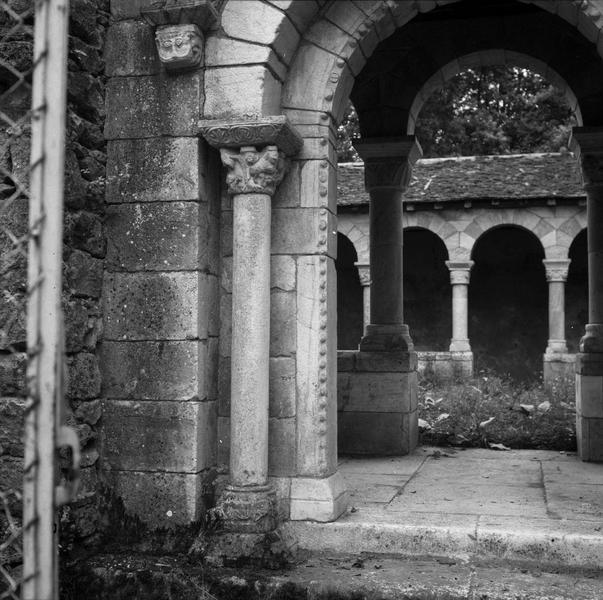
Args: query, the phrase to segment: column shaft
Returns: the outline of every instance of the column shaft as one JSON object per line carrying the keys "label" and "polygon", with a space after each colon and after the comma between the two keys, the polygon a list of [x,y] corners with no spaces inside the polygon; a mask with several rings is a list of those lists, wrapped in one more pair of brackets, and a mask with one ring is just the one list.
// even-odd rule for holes
{"label": "column shaft", "polygon": [[561,281],[549,281],[549,347],[553,348],[555,343],[565,346],[558,351],[567,352],[565,341],[565,282]]}
{"label": "column shaft", "polygon": [[464,284],[456,284],[452,286],[452,302],[453,306],[452,311],[452,321],[453,329],[452,336],[454,340],[468,340],[468,286]]}
{"label": "column shaft", "polygon": [[394,188],[377,188],[370,191],[370,254],[371,276],[370,307],[370,322],[374,325],[403,325],[403,253],[402,194],[401,190]]}
{"label": "column shaft", "polygon": [[589,290],[589,324],[603,324],[603,186],[589,186],[587,200],[587,210],[588,268]]}
{"label": "column shaft", "polygon": [[270,322],[270,243],[271,199],[268,194],[238,194],[233,197],[233,285],[231,384],[231,440],[230,467],[231,483],[236,486],[263,485],[267,482],[268,466],[268,401]]}

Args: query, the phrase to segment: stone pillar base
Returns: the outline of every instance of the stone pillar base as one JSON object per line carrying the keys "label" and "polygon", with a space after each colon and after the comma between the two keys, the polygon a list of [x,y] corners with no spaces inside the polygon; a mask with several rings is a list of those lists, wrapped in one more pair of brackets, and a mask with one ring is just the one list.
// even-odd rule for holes
{"label": "stone pillar base", "polygon": [[576,359],[576,428],[578,452],[580,457],[583,461],[596,462],[603,462],[603,354],[577,354]]}
{"label": "stone pillar base", "polygon": [[545,354],[567,354],[568,351],[566,341],[563,339],[548,339],[547,346],[546,351],[545,349]]}
{"label": "stone pillar base", "polygon": [[470,344],[469,339],[452,339],[448,350],[452,353],[471,353],[471,348]]}
{"label": "stone pillar base", "polygon": [[408,326],[403,324],[397,325],[391,325],[369,324],[366,328],[365,334],[360,343],[359,350],[363,352],[390,352],[413,351],[413,344],[409,332]]}
{"label": "stone pillar base", "polygon": [[271,486],[241,487],[228,485],[222,494],[218,503],[216,512],[221,518],[223,529],[228,532],[245,533],[264,533],[275,530],[277,525],[276,493]]}
{"label": "stone pillar base", "polygon": [[385,455],[405,455],[412,451],[418,442],[417,391],[417,356],[415,352],[361,352],[340,352],[338,359],[338,450],[340,454]]}
{"label": "stone pillar base", "polygon": [[349,497],[344,479],[338,471],[326,478],[297,477],[291,480],[290,520],[307,520],[323,522],[335,521],[340,515],[344,513],[348,505]]}
{"label": "stone pillar base", "polygon": [[567,353],[549,352],[547,347],[547,351],[543,357],[543,381],[545,390],[550,392],[553,391],[555,383],[565,380],[573,379],[575,372],[575,355]]}

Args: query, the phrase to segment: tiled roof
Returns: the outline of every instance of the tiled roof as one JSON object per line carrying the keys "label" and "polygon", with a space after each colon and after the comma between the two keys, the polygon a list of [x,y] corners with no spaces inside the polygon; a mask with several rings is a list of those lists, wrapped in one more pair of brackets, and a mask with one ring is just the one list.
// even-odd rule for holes
{"label": "tiled roof", "polygon": [[[574,155],[565,153],[507,155],[421,159],[414,166],[411,182],[404,195],[406,202],[442,202],[460,200],[511,200],[545,198],[583,198],[580,168]],[[363,163],[343,163],[338,166],[338,205],[343,206],[361,205],[369,202],[369,195],[364,189]]]}

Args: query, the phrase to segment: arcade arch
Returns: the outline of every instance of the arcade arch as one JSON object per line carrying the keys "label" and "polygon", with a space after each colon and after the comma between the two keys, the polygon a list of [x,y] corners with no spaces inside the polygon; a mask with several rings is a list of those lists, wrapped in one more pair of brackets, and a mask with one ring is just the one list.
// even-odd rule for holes
{"label": "arcade arch", "polygon": [[[290,518],[324,520],[334,519],[345,509],[345,486],[337,472],[335,395],[336,363],[335,319],[336,175],[334,128],[350,94],[358,110],[363,138],[358,150],[365,160],[372,206],[370,251],[372,266],[370,342],[363,352],[395,351],[397,360],[379,364],[379,381],[389,380],[396,390],[403,390],[404,408],[392,410],[385,395],[371,398],[371,428],[387,441],[404,430],[403,438],[387,449],[366,443],[375,452],[405,453],[416,444],[416,381],[414,350],[401,313],[402,218],[399,197],[419,152],[412,139],[405,135],[414,101],[429,78],[457,58],[495,47],[535,58],[563,78],[574,92],[585,127],[602,126],[603,69],[597,44],[601,3],[592,0],[580,3],[495,1],[379,1],[359,3],[329,2],[322,6],[297,3],[262,3],[262,33],[254,33],[251,2],[227,2],[223,14],[222,31],[232,39],[248,41],[258,56],[251,65],[221,64],[219,40],[205,80],[205,118],[239,118],[242,122],[224,125],[224,138],[206,136],[214,145],[247,148],[247,144],[277,144],[282,141],[270,127],[248,135],[249,122],[267,115],[284,115],[305,141],[300,152],[289,150],[294,162],[274,199],[272,222],[272,254],[294,259],[296,300],[290,316],[295,320],[295,469],[291,474]],[[603,150],[603,140],[597,131],[578,131],[585,171],[599,183],[599,170],[591,167]],[[596,355],[603,322],[603,298],[600,307],[591,305],[584,352]],[[345,372],[351,391],[353,379],[369,382],[375,370],[361,355],[350,357]],[[589,442],[581,446],[585,459],[603,459],[603,451]],[[591,299],[602,288],[591,269]],[[552,255],[564,246],[556,239],[544,244]],[[601,220],[589,200],[590,219]],[[359,417],[350,416],[351,431]],[[367,414],[358,404],[352,412]],[[447,21],[453,17],[458,19],[452,29]],[[586,361],[591,378],[593,361]],[[460,241],[455,248],[467,248]],[[592,248],[603,246],[601,239]],[[595,375],[603,377],[603,367]]]}
{"label": "arcade arch", "polygon": [[524,380],[535,379],[541,371],[543,354],[547,338],[547,286],[543,261],[545,254],[539,239],[529,230],[513,225],[499,225],[488,230],[478,238],[472,252],[474,264],[469,292],[469,332],[477,370],[490,369]]}

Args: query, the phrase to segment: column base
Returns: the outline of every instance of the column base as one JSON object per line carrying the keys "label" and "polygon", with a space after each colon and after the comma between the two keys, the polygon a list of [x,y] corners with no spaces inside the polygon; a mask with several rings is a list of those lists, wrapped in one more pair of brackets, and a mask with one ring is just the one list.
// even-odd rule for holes
{"label": "column base", "polygon": [[578,452],[581,460],[591,462],[603,462],[603,353],[597,354],[577,354],[576,359],[576,429]]}
{"label": "column base", "polygon": [[545,351],[545,355],[552,354],[567,354],[568,350],[566,340],[562,339],[549,339],[547,343],[547,347]]}
{"label": "column base", "polygon": [[366,326],[365,334],[360,343],[359,350],[365,352],[383,352],[412,351],[414,347],[409,332],[408,326],[404,324],[370,324]]}
{"label": "column base", "polygon": [[297,477],[291,480],[291,493],[290,520],[306,520],[322,522],[334,521],[346,511],[349,500],[349,496],[343,476],[339,472],[335,472],[331,476],[324,478]]}
{"label": "column base", "polygon": [[563,381],[573,380],[575,376],[575,355],[567,353],[549,352],[549,347],[543,357],[543,382],[545,390],[550,392],[554,390],[555,385]]}
{"label": "column base", "polygon": [[580,351],[587,354],[590,353],[603,353],[603,324],[587,324],[585,327],[585,334],[580,341]]}
{"label": "column base", "polygon": [[220,515],[224,531],[240,533],[263,533],[274,531],[277,525],[277,510],[275,490],[270,486],[241,487],[228,485],[222,494],[218,502],[216,512]]}
{"label": "column base", "polygon": [[452,339],[449,347],[449,351],[452,352],[471,353],[471,348],[470,344],[469,339]]}

